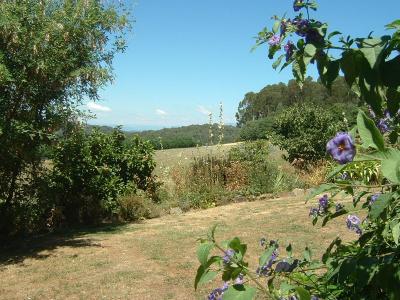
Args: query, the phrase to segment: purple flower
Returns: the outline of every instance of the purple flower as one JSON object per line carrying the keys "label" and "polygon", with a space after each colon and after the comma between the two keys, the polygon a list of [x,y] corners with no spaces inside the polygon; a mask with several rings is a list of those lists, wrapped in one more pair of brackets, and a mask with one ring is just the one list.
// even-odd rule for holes
{"label": "purple flower", "polygon": [[297,18],[295,18],[293,22],[293,24],[297,27],[296,34],[297,34],[302,37],[304,37],[306,36],[310,26],[310,24],[309,20],[305,19]]}
{"label": "purple flower", "polygon": [[309,216],[313,216],[311,217],[316,218],[319,214],[319,209],[317,208],[312,208],[314,207],[310,208]]}
{"label": "purple flower", "polygon": [[323,38],[316,29],[309,29],[307,32],[305,37],[306,43],[321,43],[323,40]]}
{"label": "purple flower", "polygon": [[286,53],[286,61],[288,61],[290,59],[294,52],[295,47],[292,41],[288,41],[286,45],[284,46],[284,50]]}
{"label": "purple flower", "polygon": [[233,249],[229,249],[225,251],[225,255],[223,257],[223,261],[225,264],[229,264],[230,263],[232,258],[235,254],[235,251]]}
{"label": "purple flower", "polygon": [[385,133],[389,131],[390,129],[387,121],[388,121],[385,117],[384,119],[380,119],[378,122],[377,126],[382,133]]}
{"label": "purple flower", "polygon": [[208,300],[222,300],[222,297],[224,293],[228,288],[228,284],[226,281],[223,286],[221,288],[217,288],[212,291],[208,296]]}
{"label": "purple flower", "polygon": [[391,119],[391,117],[390,113],[388,109],[385,109],[384,112],[384,117],[387,119]]}
{"label": "purple flower", "polygon": [[326,148],[328,153],[332,156],[334,160],[341,164],[345,164],[352,161],[356,153],[356,149],[352,137],[348,133],[342,132],[338,132],[335,137],[328,142]]}
{"label": "purple flower", "polygon": [[377,193],[375,194],[370,197],[369,205],[372,205],[374,202],[375,204],[375,202],[381,194],[379,193]]}
{"label": "purple flower", "polygon": [[348,229],[352,230],[359,234],[363,233],[362,232],[360,227],[361,221],[356,215],[348,215],[347,219],[346,220],[346,224]]}
{"label": "purple flower", "polygon": [[280,41],[280,36],[278,35],[274,35],[269,39],[268,44],[271,46],[275,46],[279,45]]}
{"label": "purple flower", "polygon": [[235,279],[234,284],[235,285],[242,285],[244,282],[244,276],[241,272],[238,277]]}
{"label": "purple flower", "polygon": [[327,209],[328,205],[328,197],[325,193],[325,195],[322,195],[324,196],[320,198],[319,201],[320,209],[324,210],[325,211]]}
{"label": "purple flower", "polygon": [[299,11],[303,6],[303,0],[295,0],[293,4],[293,8],[295,12]]}
{"label": "purple flower", "polygon": [[345,172],[341,175],[341,179],[344,180],[350,179],[349,178],[349,176],[347,172]]}

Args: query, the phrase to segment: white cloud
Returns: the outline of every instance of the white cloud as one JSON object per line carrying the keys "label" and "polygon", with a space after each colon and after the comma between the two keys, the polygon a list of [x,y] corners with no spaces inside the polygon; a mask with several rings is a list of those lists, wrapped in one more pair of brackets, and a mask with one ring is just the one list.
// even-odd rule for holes
{"label": "white cloud", "polygon": [[163,110],[159,109],[156,109],[155,113],[160,116],[166,116],[168,113]]}
{"label": "white cloud", "polygon": [[198,105],[197,107],[197,111],[205,115],[208,115],[212,112],[210,111],[205,107],[201,105]]}
{"label": "white cloud", "polygon": [[111,110],[111,108],[99,104],[91,101],[92,102],[88,102],[87,105],[88,108],[94,111],[106,112],[110,112]]}

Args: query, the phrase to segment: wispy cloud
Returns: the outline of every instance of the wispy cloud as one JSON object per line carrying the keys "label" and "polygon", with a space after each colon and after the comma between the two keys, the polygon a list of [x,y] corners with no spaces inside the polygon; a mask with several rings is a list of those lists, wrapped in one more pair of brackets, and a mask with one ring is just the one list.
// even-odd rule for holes
{"label": "wispy cloud", "polygon": [[197,111],[205,115],[208,115],[212,112],[210,111],[205,107],[201,105],[198,105],[197,107]]}
{"label": "wispy cloud", "polygon": [[160,109],[156,109],[155,113],[160,116],[166,116],[168,113],[165,111]]}
{"label": "wispy cloud", "polygon": [[112,109],[106,106],[101,105],[92,101],[91,101],[87,103],[87,107],[92,110],[95,111],[106,112],[110,112],[111,110]]}

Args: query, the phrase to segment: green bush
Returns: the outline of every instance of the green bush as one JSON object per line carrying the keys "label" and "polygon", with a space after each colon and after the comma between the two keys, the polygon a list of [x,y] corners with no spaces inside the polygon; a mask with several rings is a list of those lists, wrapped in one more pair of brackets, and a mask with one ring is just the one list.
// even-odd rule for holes
{"label": "green bush", "polygon": [[266,117],[268,118],[263,118],[246,122],[240,130],[239,134],[240,140],[245,141],[252,141],[261,139],[265,139],[269,136],[272,129],[273,119],[272,117]]}
{"label": "green bush", "polygon": [[125,142],[125,136],[118,127],[112,134],[106,134],[95,130],[87,135],[82,128],[78,128],[67,134],[54,152],[52,173],[49,178],[52,188],[53,203],[58,207],[62,207],[66,222],[70,224],[85,223],[95,223],[106,217],[110,217],[119,210],[117,198],[124,194],[134,192],[138,189],[145,190],[153,187],[152,172],[155,166],[152,156],[153,150],[150,144],[135,137]]}
{"label": "green bush", "polygon": [[229,155],[229,160],[242,163],[247,172],[247,186],[245,187],[245,191],[251,194],[256,194],[273,193],[292,190],[294,188],[299,187],[303,187],[303,183],[301,183],[296,175],[282,169],[276,162],[272,161],[269,154],[271,150],[270,144],[266,141],[256,141],[243,143],[231,149]]}
{"label": "green bush", "polygon": [[138,193],[136,194],[131,194],[118,198],[117,202],[118,204],[118,211],[117,213],[120,219],[126,221],[137,221],[137,220],[153,218],[158,217],[160,214],[159,209],[155,203],[144,193]]}
{"label": "green bush", "polygon": [[286,152],[285,158],[290,162],[298,161],[306,163],[310,162],[314,162],[326,156],[326,142],[335,135],[338,131],[347,129],[342,114],[337,114],[316,105],[301,103],[303,104],[297,104],[283,111],[274,121],[273,128],[272,142]]}

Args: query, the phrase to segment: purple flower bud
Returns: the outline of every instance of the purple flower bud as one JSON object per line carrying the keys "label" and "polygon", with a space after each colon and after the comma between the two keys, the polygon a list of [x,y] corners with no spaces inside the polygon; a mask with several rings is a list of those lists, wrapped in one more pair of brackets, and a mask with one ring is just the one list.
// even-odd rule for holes
{"label": "purple flower bud", "polygon": [[368,110],[370,115],[373,119],[376,118],[376,114],[375,113],[370,106],[368,106]]}
{"label": "purple flower bud", "polygon": [[292,41],[289,40],[285,46],[284,45],[284,50],[286,53],[286,61],[288,61],[292,56],[294,52],[295,47]]}
{"label": "purple flower bud", "polygon": [[375,204],[375,202],[381,194],[379,193],[377,193],[375,194],[370,197],[369,205],[372,205],[374,202]]}
{"label": "purple flower bud", "polygon": [[229,264],[230,263],[232,258],[235,254],[235,251],[233,249],[229,249],[225,251],[225,255],[223,257],[223,261],[225,264]]}
{"label": "purple flower bud", "polygon": [[295,12],[299,11],[303,6],[303,0],[295,0],[293,4],[293,8]]}
{"label": "purple flower bud", "polygon": [[288,20],[282,20],[281,23],[280,30],[280,34],[281,36],[285,34],[287,29],[287,26],[291,23],[290,19]]}
{"label": "purple flower bud", "polygon": [[297,34],[302,37],[304,37],[306,36],[310,26],[310,24],[309,20],[306,19],[296,18],[293,21],[293,26],[294,24],[297,28],[296,33]]}
{"label": "purple flower bud", "polygon": [[224,293],[228,288],[228,284],[226,281],[223,286],[224,287],[214,289],[208,296],[207,300],[222,300],[222,297]]}
{"label": "purple flower bud", "polygon": [[268,44],[271,46],[275,46],[279,45],[280,41],[280,36],[278,35],[274,35],[269,39]]}
{"label": "purple flower bud", "polygon": [[319,203],[320,207],[322,210],[326,210],[328,206],[328,197],[325,193],[325,195],[319,199]]}
{"label": "purple flower bud", "polygon": [[345,172],[341,175],[341,179],[344,180],[350,179],[349,178],[349,176],[347,172]]}
{"label": "purple flower bud", "polygon": [[356,233],[361,235],[362,233],[362,231],[360,227],[361,221],[356,215],[348,215],[347,219],[346,220],[346,224],[348,229],[355,231]]}
{"label": "purple flower bud", "polygon": [[238,277],[235,279],[234,284],[235,285],[240,285],[244,283],[244,276],[241,272]]}
{"label": "purple flower bud", "polygon": [[309,29],[307,32],[305,37],[306,43],[321,43],[323,42],[323,38],[316,29]]}
{"label": "purple flower bud", "polygon": [[377,126],[381,132],[381,133],[385,133],[389,131],[390,130],[389,126],[387,122],[387,119],[380,119],[378,122]]}
{"label": "purple flower bud", "polygon": [[345,164],[352,161],[356,153],[356,149],[352,137],[348,133],[342,132],[338,132],[335,137],[328,142],[326,148],[328,153],[332,156],[334,160],[341,164]]}
{"label": "purple flower bud", "polygon": [[341,211],[344,207],[342,204],[338,203],[335,205],[335,211],[337,212]]}
{"label": "purple flower bud", "polygon": [[317,208],[310,208],[309,216],[313,216],[311,217],[316,218],[319,214],[319,209]]}
{"label": "purple flower bud", "polygon": [[266,264],[258,268],[257,268],[256,272],[258,275],[262,275],[267,276],[271,273],[271,268],[273,264],[276,260],[278,256],[278,253],[276,249],[272,254],[269,260],[269,261],[266,262]]}

